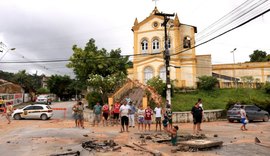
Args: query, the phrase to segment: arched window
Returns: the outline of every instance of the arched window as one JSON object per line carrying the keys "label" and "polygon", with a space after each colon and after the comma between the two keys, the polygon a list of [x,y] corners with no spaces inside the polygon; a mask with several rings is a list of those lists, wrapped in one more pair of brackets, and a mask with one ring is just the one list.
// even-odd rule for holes
{"label": "arched window", "polygon": [[159,44],[159,40],[158,39],[155,39],[152,41],[152,45],[153,53],[161,52],[159,50],[160,45]]}
{"label": "arched window", "polygon": [[147,40],[143,40],[141,43],[141,47],[142,53],[147,53],[148,48],[148,44]]}
{"label": "arched window", "polygon": [[165,66],[162,66],[160,69],[159,74],[159,76],[165,83],[166,79],[166,71]]}
{"label": "arched window", "polygon": [[146,67],[144,70],[144,82],[147,83],[147,81],[153,77],[154,73],[153,69],[150,67]]}
{"label": "arched window", "polygon": [[186,48],[191,48],[191,38],[187,36],[185,38],[184,36],[183,47]]}

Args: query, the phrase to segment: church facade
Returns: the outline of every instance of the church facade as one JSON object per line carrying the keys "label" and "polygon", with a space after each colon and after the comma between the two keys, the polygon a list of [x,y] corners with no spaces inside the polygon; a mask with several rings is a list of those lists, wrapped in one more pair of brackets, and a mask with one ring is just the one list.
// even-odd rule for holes
{"label": "church facade", "polygon": [[[174,18],[169,20],[167,27],[168,29],[168,39],[167,43],[171,57],[170,60],[170,79],[174,80],[176,87],[187,87],[196,88],[197,77],[204,75],[210,76],[212,75],[211,56],[209,55],[197,55],[194,47],[195,43],[195,34],[197,31],[197,27],[181,23],[179,19],[177,13]],[[164,20],[163,17],[155,15],[155,13],[160,13],[156,7],[155,8],[148,17],[143,20],[139,22],[137,18],[135,19],[134,24],[132,28],[134,40],[134,51],[133,64],[133,68],[128,69],[128,77],[133,80],[138,80],[142,83],[146,83],[150,79],[155,76],[155,77],[159,76],[163,80],[165,81],[166,77],[164,55],[163,55],[165,48],[165,38],[164,27],[161,26]]]}

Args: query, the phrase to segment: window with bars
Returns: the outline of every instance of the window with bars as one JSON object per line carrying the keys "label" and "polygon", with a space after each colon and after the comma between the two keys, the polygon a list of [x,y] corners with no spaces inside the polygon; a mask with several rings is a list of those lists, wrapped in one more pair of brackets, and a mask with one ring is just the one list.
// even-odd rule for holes
{"label": "window with bars", "polygon": [[159,51],[160,48],[159,41],[158,39],[154,39],[152,43],[153,54],[154,53],[160,52]]}
{"label": "window with bars", "polygon": [[148,48],[148,44],[147,40],[143,40],[141,43],[141,49],[142,53],[147,53]]}

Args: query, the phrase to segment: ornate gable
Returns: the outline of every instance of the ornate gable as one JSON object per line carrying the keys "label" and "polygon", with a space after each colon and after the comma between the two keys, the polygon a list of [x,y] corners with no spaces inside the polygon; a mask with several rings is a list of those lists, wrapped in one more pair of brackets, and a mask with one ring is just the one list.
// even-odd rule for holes
{"label": "ornate gable", "polygon": [[134,22],[134,26],[132,27],[132,31],[136,31],[150,23],[151,25],[152,23],[154,27],[157,26],[159,26],[154,24],[156,23],[153,22],[158,21],[159,21],[158,24],[160,24],[160,22],[164,20],[163,19],[161,16],[156,16],[155,13],[159,13],[158,9],[155,6],[155,8],[150,14],[147,18],[140,22],[138,22],[137,17]]}

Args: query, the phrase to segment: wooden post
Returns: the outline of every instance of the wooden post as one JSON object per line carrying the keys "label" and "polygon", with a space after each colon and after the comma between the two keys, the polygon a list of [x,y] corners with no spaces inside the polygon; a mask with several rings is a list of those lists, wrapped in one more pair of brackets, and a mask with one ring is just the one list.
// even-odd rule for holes
{"label": "wooden post", "polygon": [[109,107],[110,106],[114,103],[113,97],[109,97],[108,100]]}
{"label": "wooden post", "polygon": [[143,102],[143,109],[146,109],[148,104],[148,101],[147,96],[144,96],[143,99],[142,104]]}

